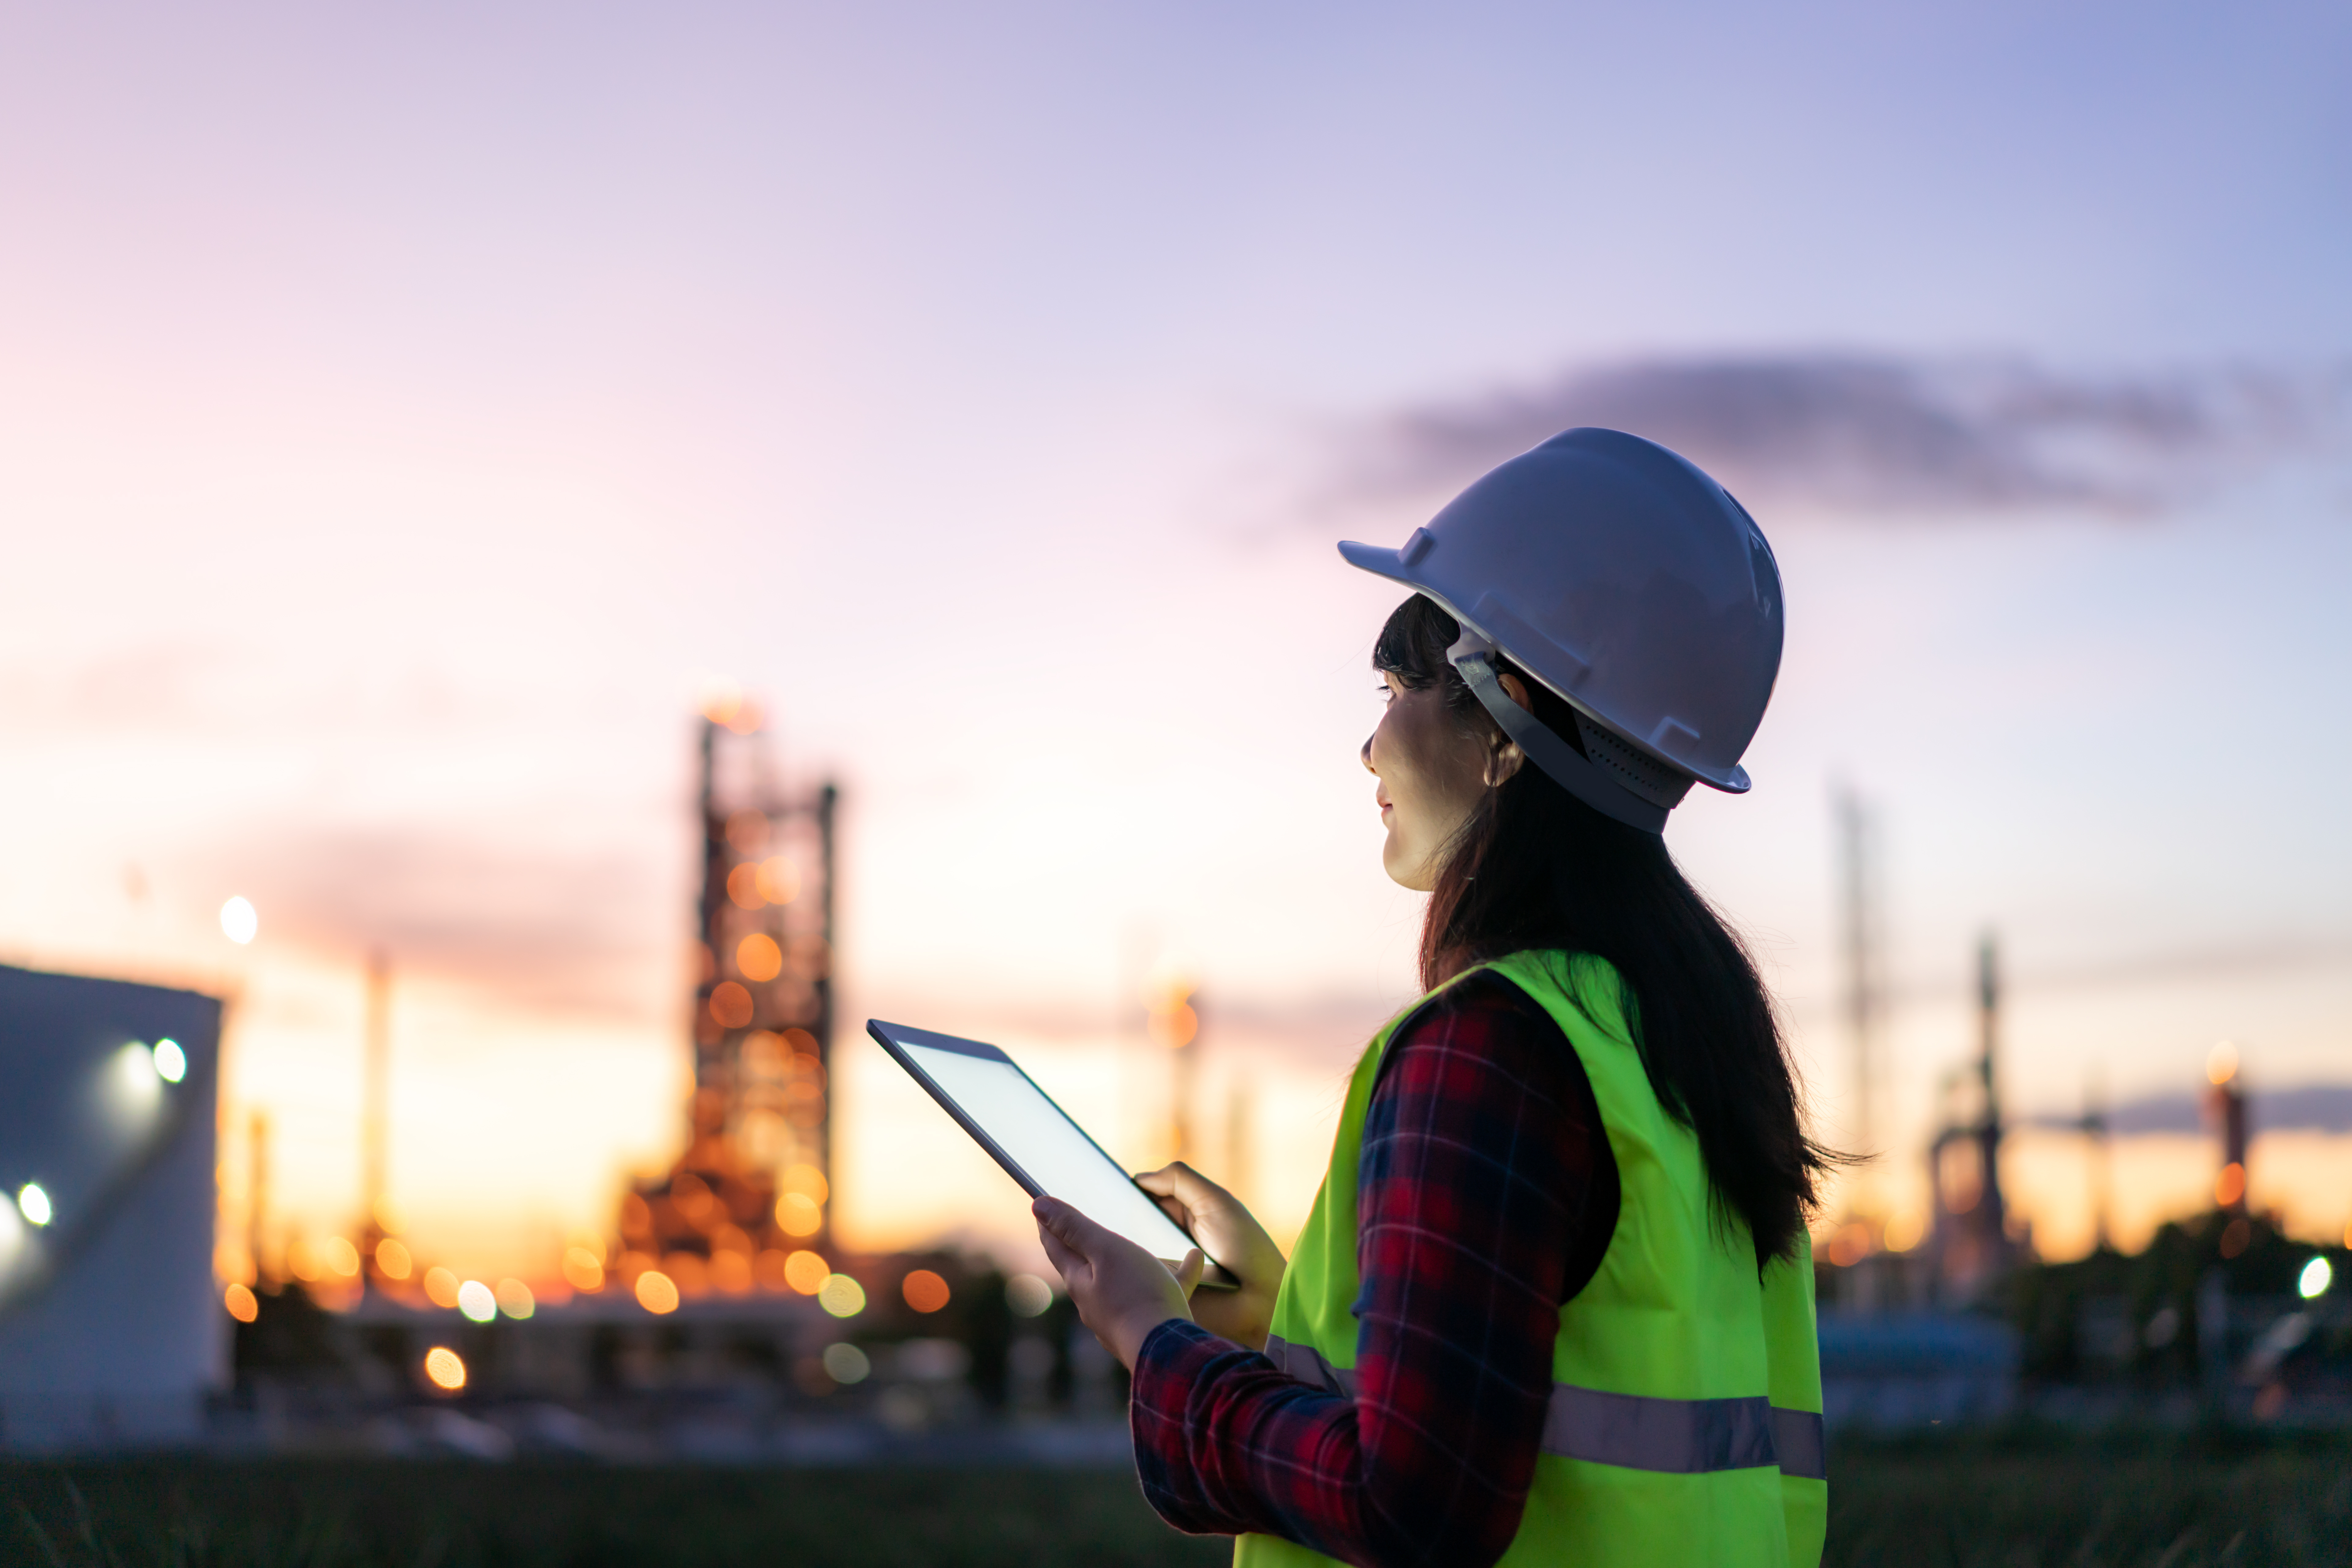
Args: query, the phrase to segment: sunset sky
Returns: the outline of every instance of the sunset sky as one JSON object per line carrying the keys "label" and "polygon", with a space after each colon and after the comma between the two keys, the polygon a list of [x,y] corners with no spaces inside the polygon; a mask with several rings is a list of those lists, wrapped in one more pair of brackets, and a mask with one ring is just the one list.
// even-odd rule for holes
{"label": "sunset sky", "polygon": [[[764,696],[787,773],[839,779],[845,800],[841,1222],[866,1246],[960,1235],[1020,1248],[1022,1205],[856,1030],[868,1014],[999,1039],[1132,1159],[1156,1157],[1167,1067],[1125,1034],[1138,966],[1181,954],[1204,986],[1207,1126],[1246,1101],[1245,1185],[1279,1229],[1304,1217],[1350,1051],[1410,992],[1415,899],[1386,884],[1360,743],[1377,710],[1366,655],[1393,592],[1339,563],[1335,538],[1394,542],[1482,468],[1568,423],[1621,423],[1720,472],[1772,538],[1788,587],[1789,654],[1738,801],[1699,792],[1668,841],[1764,957],[1831,1138],[1856,1129],[1837,994],[1830,792],[1843,780],[1879,815],[1892,994],[1882,1197],[1910,1206],[1937,1079],[1967,1051],[1973,943],[1997,930],[2014,983],[2004,1066],[2021,1112],[2074,1116],[2095,1078],[2116,1100],[2190,1091],[2216,1039],[2235,1038],[2257,1089],[2352,1080],[2352,751],[2342,719],[2352,663],[2352,101],[2340,89],[2352,17],[2310,5],[1662,8],[510,5],[0,8],[0,961],[171,980],[234,996],[223,1159],[235,1219],[252,1110],[272,1118],[282,1223],[320,1234],[353,1222],[362,955],[381,944],[396,965],[394,1186],[425,1248],[475,1268],[541,1268],[564,1228],[606,1226],[619,1179],[673,1152],[687,1063],[693,713],[718,681]],[[2317,1125],[2264,1141],[2252,1194],[2315,1236],[2352,1218],[2352,1137]],[[2132,1141],[2122,1163],[2126,1240],[2200,1201],[2210,1150],[2178,1132]],[[2011,1177],[2052,1250],[2085,1243],[2081,1152],[2054,1131],[2021,1140]],[[215,913],[236,893],[260,910],[259,939],[231,945]]]}

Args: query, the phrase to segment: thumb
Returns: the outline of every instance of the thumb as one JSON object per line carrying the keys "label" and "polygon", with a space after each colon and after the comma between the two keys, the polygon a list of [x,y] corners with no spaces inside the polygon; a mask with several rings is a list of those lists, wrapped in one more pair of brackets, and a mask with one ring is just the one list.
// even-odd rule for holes
{"label": "thumb", "polygon": [[1190,1299],[1199,1285],[1205,1272],[1205,1255],[1198,1247],[1188,1250],[1175,1272],[1176,1280],[1186,1298]]}
{"label": "thumb", "polygon": [[1065,1203],[1050,1196],[1041,1196],[1032,1201],[1032,1214],[1042,1226],[1066,1241],[1071,1240],[1071,1224],[1075,1212]]}

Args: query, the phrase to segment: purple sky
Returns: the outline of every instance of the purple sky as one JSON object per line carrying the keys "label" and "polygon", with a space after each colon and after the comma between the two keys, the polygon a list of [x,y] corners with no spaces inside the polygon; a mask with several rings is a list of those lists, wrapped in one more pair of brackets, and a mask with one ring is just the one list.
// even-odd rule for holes
{"label": "purple sky", "polygon": [[[2352,973],[2340,710],[2352,640],[2333,587],[2352,563],[2346,376],[2352,355],[2352,102],[2340,89],[2352,20],[2311,6],[1885,9],[1004,9],[98,7],[0,16],[0,954],[237,987],[234,1108],[270,1107],[321,1227],[349,1206],[360,952],[386,942],[404,974],[398,1186],[452,1252],[511,1253],[603,1215],[622,1162],[658,1160],[676,1131],[689,711],[714,677],[771,696],[788,766],[836,771],[851,793],[850,1007],[1033,1040],[1076,1080],[1108,1034],[1133,933],[1188,952],[1234,1017],[1232,1071],[1309,1117],[1354,1034],[1405,993],[1412,900],[1383,885],[1356,745],[1373,713],[1363,656],[1390,595],[1337,564],[1332,538],[1400,539],[1446,492],[1557,420],[1646,427],[1722,469],[1758,510],[1788,574],[1792,643],[1748,799],[1688,807],[1673,842],[1766,951],[1830,1126],[1845,1113],[1831,939],[1828,784],[1850,778],[1884,811],[1898,1014],[1887,1125],[1913,1136],[1966,1032],[1961,978],[1976,931],[1998,924],[2018,970],[2018,1094],[2064,1111],[2095,1070],[2118,1092],[2178,1089],[2222,1034],[2276,1082],[2342,1077]],[[880,1164],[922,1108],[855,1066],[844,1084],[852,1157]],[[879,1239],[1003,1217],[850,1194],[847,1213]],[[2351,1188],[2319,1154],[2281,1173],[2311,1224],[2340,1224]],[[231,951],[212,919],[232,891],[262,909],[263,940]],[[2063,1232],[2074,1180],[2051,1153],[2045,1223]],[[1100,1104],[1139,1127],[1140,1067]],[[1741,411],[1806,409],[1758,437]]]}

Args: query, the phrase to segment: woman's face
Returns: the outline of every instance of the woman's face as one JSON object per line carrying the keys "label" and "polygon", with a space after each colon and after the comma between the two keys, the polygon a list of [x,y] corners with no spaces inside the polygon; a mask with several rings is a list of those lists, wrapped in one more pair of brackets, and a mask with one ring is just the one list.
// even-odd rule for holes
{"label": "woman's face", "polygon": [[[1417,690],[1407,687],[1393,672],[1383,672],[1386,710],[1361,753],[1365,765],[1380,780],[1375,794],[1387,836],[1383,849],[1383,868],[1400,885],[1417,891],[1433,890],[1446,849],[1475,808],[1492,775],[1498,784],[1509,769],[1496,770],[1497,752],[1486,725],[1467,726],[1446,710],[1443,689],[1434,684]],[[1517,747],[1503,747],[1516,763]]]}

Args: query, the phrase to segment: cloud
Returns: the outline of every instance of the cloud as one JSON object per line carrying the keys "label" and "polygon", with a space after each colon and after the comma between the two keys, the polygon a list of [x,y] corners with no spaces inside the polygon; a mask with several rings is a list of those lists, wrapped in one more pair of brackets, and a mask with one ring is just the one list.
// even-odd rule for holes
{"label": "cloud", "polygon": [[[2314,1131],[2330,1133],[2352,1132],[2352,1084],[2314,1084],[2273,1090],[2257,1090],[2250,1097],[2249,1121],[2252,1131]],[[2200,1095],[2183,1092],[2149,1096],[2118,1104],[2106,1113],[2109,1131],[2118,1136],[2160,1133],[2205,1133],[2211,1130]],[[2027,1124],[2046,1129],[2071,1130],[2079,1124],[2071,1117],[2036,1116]]]}
{"label": "cloud", "polygon": [[2305,373],[2227,367],[2105,376],[2053,372],[2023,362],[1959,362],[1887,356],[1787,354],[1641,359],[1568,371],[1545,383],[1396,408],[1344,430],[1331,468],[1333,496],[1343,502],[1450,492],[1495,464],[1571,426],[1595,425],[1632,430],[1681,451],[1752,502],[1801,504],[1841,512],[1924,515],[2059,509],[2130,514],[2162,509],[2227,467],[2352,435],[2352,366]]}

